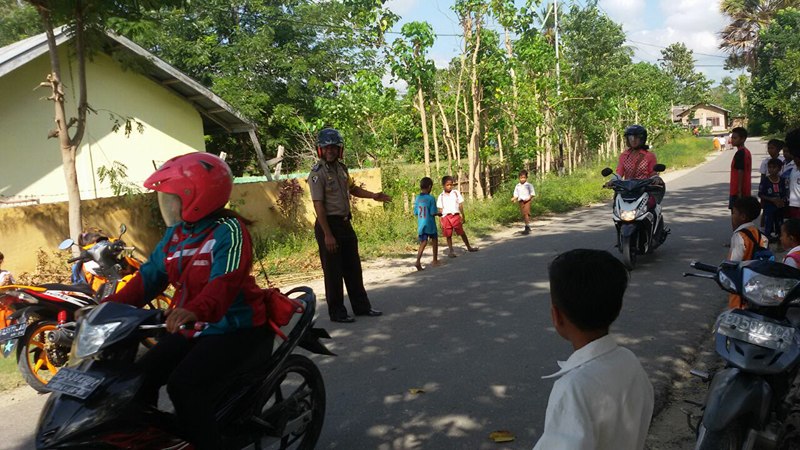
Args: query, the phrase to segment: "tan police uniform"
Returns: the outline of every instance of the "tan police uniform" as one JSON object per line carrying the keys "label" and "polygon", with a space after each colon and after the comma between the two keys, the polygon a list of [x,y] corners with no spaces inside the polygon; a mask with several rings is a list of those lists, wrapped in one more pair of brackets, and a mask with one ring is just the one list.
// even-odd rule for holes
{"label": "tan police uniform", "polygon": [[351,224],[350,190],[356,186],[345,165],[339,161],[331,163],[321,160],[312,167],[308,180],[312,200],[323,202],[326,219],[338,246],[337,251],[330,253],[325,244],[324,233],[318,221],[315,224],[315,237],[318,244],[325,282],[326,300],[330,317],[334,319],[345,318],[348,314],[344,301],[344,285],[346,285],[354,315],[367,314],[372,308],[364,287],[357,238]]}

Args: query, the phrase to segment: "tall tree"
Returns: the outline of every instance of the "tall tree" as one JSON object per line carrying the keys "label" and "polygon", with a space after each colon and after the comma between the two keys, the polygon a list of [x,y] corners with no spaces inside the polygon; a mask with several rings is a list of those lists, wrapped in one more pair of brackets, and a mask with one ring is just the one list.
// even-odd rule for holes
{"label": "tall tree", "polygon": [[[134,20],[140,16],[141,8],[151,8],[165,5],[165,1],[134,0],[128,1],[106,0],[26,0],[29,4],[35,8],[47,37],[51,71],[41,85],[50,89],[48,100],[53,101],[54,109],[55,129],[50,132],[50,136],[57,137],[62,158],[62,164],[67,188],[70,236],[76,241],[82,229],[81,210],[81,201],[75,163],[76,153],[82,142],[85,133],[87,112],[89,111],[88,92],[86,74],[86,61],[104,39],[104,34],[110,20],[115,17],[124,17]],[[56,44],[55,25],[61,23],[72,37],[70,42],[75,59],[77,77],[75,81],[77,93],[76,117],[67,117],[65,87],[62,81],[62,73],[60,55]]]}
{"label": "tall tree", "polygon": [[426,176],[431,176],[430,163],[430,148],[426,109],[425,92],[433,83],[435,68],[433,61],[427,58],[426,54],[428,50],[434,44],[434,34],[431,25],[426,22],[410,22],[403,25],[401,30],[402,38],[397,38],[392,45],[392,74],[406,81],[416,94],[415,106],[419,113],[420,117],[424,148],[424,159]]}
{"label": "tall tree", "polygon": [[747,68],[751,70],[755,68],[756,58],[756,52],[759,42],[761,29],[766,28],[777,12],[786,8],[800,6],[800,0],[723,0],[720,5],[720,10],[731,19],[720,34],[721,39],[720,48],[729,53],[727,64],[730,68]]}
{"label": "tall tree", "polygon": [[675,103],[680,104],[695,104],[708,100],[708,93],[711,83],[702,73],[695,71],[695,63],[692,50],[688,49],[685,44],[681,42],[670,44],[670,45],[661,51],[662,57],[660,60],[660,64],[663,70],[673,78],[675,85]]}
{"label": "tall tree", "polygon": [[749,91],[748,101],[751,123],[763,133],[781,132],[788,128],[797,126],[800,122],[800,48],[800,11],[792,8],[777,13],[773,22],[761,34],[761,41],[757,50],[757,61],[752,76],[752,86]]}

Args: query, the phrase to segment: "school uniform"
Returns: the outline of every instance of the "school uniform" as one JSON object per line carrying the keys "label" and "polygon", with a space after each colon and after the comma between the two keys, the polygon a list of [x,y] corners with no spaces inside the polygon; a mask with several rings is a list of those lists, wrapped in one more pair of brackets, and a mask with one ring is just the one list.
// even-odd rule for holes
{"label": "school uniform", "polygon": [[442,229],[444,237],[451,237],[454,233],[458,235],[464,235],[462,220],[460,213],[460,206],[464,201],[463,197],[458,190],[454,189],[449,192],[441,192],[437,199],[437,208],[441,210],[442,214],[441,221]]}

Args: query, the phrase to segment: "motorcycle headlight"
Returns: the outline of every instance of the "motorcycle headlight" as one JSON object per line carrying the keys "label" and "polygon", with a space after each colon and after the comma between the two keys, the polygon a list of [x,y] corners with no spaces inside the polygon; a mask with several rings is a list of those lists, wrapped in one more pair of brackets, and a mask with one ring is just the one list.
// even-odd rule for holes
{"label": "motorcycle headlight", "polygon": [[626,211],[621,211],[620,215],[620,219],[623,221],[634,221],[637,215],[637,211],[635,210],[624,210]]}
{"label": "motorcycle headlight", "polygon": [[719,273],[719,283],[725,290],[736,293],[737,289],[735,282],[721,271]]}
{"label": "motorcycle headlight", "polygon": [[777,278],[757,273],[751,270],[743,270],[743,292],[745,299],[758,305],[763,306],[776,306],[782,303],[787,294],[795,287],[800,284],[800,280],[789,278]]}
{"label": "motorcycle headlight", "polygon": [[110,322],[97,325],[93,325],[85,321],[79,329],[77,338],[75,351],[76,357],[82,359],[93,355],[99,351],[101,347],[112,334],[123,322]]}

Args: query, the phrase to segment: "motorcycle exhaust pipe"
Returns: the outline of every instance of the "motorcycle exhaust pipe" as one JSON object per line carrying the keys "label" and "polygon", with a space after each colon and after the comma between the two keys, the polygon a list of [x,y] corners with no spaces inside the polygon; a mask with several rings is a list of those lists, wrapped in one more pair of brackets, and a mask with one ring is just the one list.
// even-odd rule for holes
{"label": "motorcycle exhaust pipe", "polygon": [[60,346],[71,347],[72,343],[74,339],[75,331],[65,328],[60,328],[56,330],[47,334],[47,338],[50,343]]}

